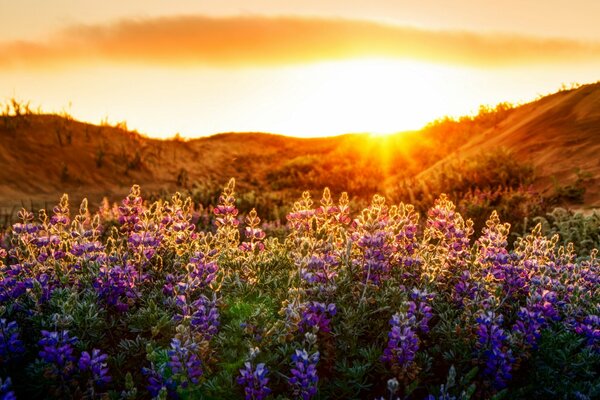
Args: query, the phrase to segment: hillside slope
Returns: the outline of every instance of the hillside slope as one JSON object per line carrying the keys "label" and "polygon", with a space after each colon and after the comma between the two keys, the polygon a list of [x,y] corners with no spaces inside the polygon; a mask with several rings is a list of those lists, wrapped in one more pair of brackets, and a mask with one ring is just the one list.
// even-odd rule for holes
{"label": "hillside slope", "polygon": [[473,136],[462,146],[447,157],[421,173],[421,177],[425,177],[453,158],[467,159],[481,153],[501,148],[508,150],[517,160],[534,166],[536,179],[536,187],[542,191],[549,192],[556,186],[575,185],[579,177],[586,180],[584,202],[584,207],[600,207],[600,128],[600,83],[583,86],[575,90],[563,91],[544,97],[539,100],[519,107],[497,124]]}
{"label": "hillside slope", "polygon": [[600,83],[560,92],[514,109],[500,111],[477,118],[435,123],[417,132],[410,132],[379,138],[360,133],[326,138],[302,139],[259,133],[229,133],[191,140],[156,140],[114,126],[100,126],[79,122],[65,116],[38,114],[2,115],[0,122],[0,212],[8,213],[23,205],[34,208],[54,203],[63,192],[69,192],[75,202],[86,196],[95,203],[105,196],[114,199],[123,198],[132,184],[141,184],[145,193],[180,190],[200,185],[211,189],[221,187],[231,177],[237,178],[239,192],[284,193],[288,197],[308,188],[317,189],[330,185],[334,191],[348,190],[351,195],[366,197],[375,192],[384,191],[394,183],[415,176],[425,179],[450,160],[458,158],[465,159],[501,148],[508,149],[521,163],[530,163],[535,167],[536,185],[540,190],[550,192],[555,185],[571,185],[584,175],[587,181],[584,207],[600,207]]}
{"label": "hillside slope", "polygon": [[97,126],[54,115],[29,115],[0,117],[0,205],[4,209],[33,203],[37,206],[55,202],[62,192],[69,192],[76,201],[85,196],[96,202],[103,197],[123,198],[133,183],[141,184],[145,193],[179,190],[195,184],[222,187],[230,177],[236,177],[240,190],[259,190],[265,188],[268,171],[276,170],[290,160],[307,155],[324,158],[331,153],[345,147],[345,143],[357,139],[353,136],[342,136],[327,138],[302,139],[259,133],[228,133],[188,141],[150,139],[137,133],[110,126]]}

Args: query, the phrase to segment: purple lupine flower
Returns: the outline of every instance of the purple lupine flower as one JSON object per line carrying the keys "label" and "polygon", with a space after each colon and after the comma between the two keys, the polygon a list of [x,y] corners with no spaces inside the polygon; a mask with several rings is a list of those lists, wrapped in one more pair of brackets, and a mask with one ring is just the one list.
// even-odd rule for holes
{"label": "purple lupine flower", "polygon": [[183,343],[178,338],[173,338],[171,342],[171,348],[168,353],[169,357],[169,361],[168,363],[175,380],[179,381],[182,388],[186,388],[190,383],[194,384],[198,384],[203,373],[201,360],[198,354],[199,348],[197,344],[190,340]]}
{"label": "purple lupine flower", "polygon": [[175,293],[174,284],[176,284],[177,280],[177,278],[172,274],[167,274],[165,277],[165,282],[166,282],[163,286],[163,287],[162,291],[165,296],[173,296]]}
{"label": "purple lupine flower", "polygon": [[246,227],[244,232],[247,240],[240,245],[240,248],[244,251],[260,251],[264,250],[264,244],[262,241],[266,236],[264,231],[260,227],[260,219],[257,215],[257,211],[253,208],[246,218]]}
{"label": "purple lupine flower", "polygon": [[545,328],[551,320],[558,320],[560,317],[556,308],[557,297],[555,292],[536,288],[527,299],[526,307],[522,307],[517,314],[517,319],[513,325],[513,329],[515,336],[521,339],[526,348],[537,348],[537,342],[540,338],[541,330]]}
{"label": "purple lupine flower", "polygon": [[357,241],[358,246],[363,249],[364,255],[363,276],[366,283],[372,283],[379,285],[382,281],[388,277],[390,269],[389,261],[393,251],[387,240],[389,234],[383,229],[370,233],[365,233]]}
{"label": "purple lupine flower", "polygon": [[464,221],[461,215],[456,212],[454,204],[448,199],[446,195],[442,194],[439,199],[436,199],[434,205],[427,213],[426,230],[426,236],[438,242],[438,245],[442,246],[449,250],[445,262],[444,269],[449,270],[460,271],[464,270],[470,247],[469,243],[469,239],[473,232],[473,224],[471,220]]}
{"label": "purple lupine flower", "polygon": [[218,227],[229,225],[233,227],[237,227],[239,225],[239,221],[237,219],[238,211],[234,204],[235,198],[232,196],[226,196],[222,195],[220,198],[220,204],[212,210],[217,217],[216,222]]}
{"label": "purple lupine flower", "polygon": [[7,319],[0,319],[0,365],[4,364],[14,358],[19,356],[24,353],[25,349],[22,341],[19,337],[19,329],[16,321],[7,322]]}
{"label": "purple lupine flower", "polygon": [[118,312],[126,312],[129,308],[129,304],[131,300],[137,297],[136,285],[138,277],[138,273],[134,267],[127,262],[124,266],[114,265],[111,267],[107,265],[101,266],[99,270],[98,275],[93,285],[98,294],[107,304],[115,307]]}
{"label": "purple lupine flower", "polygon": [[[320,203],[321,205],[314,210],[317,219],[321,225],[332,223],[340,223],[339,215],[341,210],[348,211],[348,208],[343,208],[339,206],[334,205],[329,188],[325,187]],[[343,219],[348,223],[352,221],[347,218]]]}
{"label": "purple lupine flower", "polygon": [[12,382],[10,377],[6,377],[5,379],[0,379],[0,400],[16,400],[16,396],[14,392],[15,391],[10,390],[12,385]]}
{"label": "purple lupine flower", "polygon": [[177,192],[172,198],[172,204],[166,203],[163,206],[162,218],[160,222],[161,231],[173,241],[177,245],[184,243],[190,239],[194,233],[196,227],[194,223],[192,223],[192,216],[190,213],[191,203],[191,199],[189,198],[184,201],[181,200],[181,195]]}
{"label": "purple lupine flower", "polygon": [[507,248],[508,244],[507,240],[510,227],[510,225],[506,223],[502,224],[496,211],[493,211],[490,217],[486,222],[486,227],[483,228],[482,235],[477,239],[476,244],[478,248],[478,253],[477,260],[484,265],[488,265],[498,262],[502,264],[506,263],[508,252]]}
{"label": "purple lupine flower", "polygon": [[244,387],[245,400],[263,400],[271,393],[271,389],[267,385],[270,379],[266,377],[269,372],[264,363],[258,363],[255,368],[250,361],[244,363],[244,368],[239,370],[240,374],[236,381],[240,385]]}
{"label": "purple lupine flower", "polygon": [[142,367],[142,372],[147,378],[148,383],[146,387],[152,398],[157,397],[163,388],[167,391],[168,398],[178,398],[177,393],[177,385],[172,377],[165,379],[162,374],[157,371],[154,367],[154,365],[150,368]]}
{"label": "purple lupine flower", "polygon": [[471,274],[467,269],[461,273],[459,280],[455,285],[452,297],[455,303],[460,307],[464,307],[466,302],[474,300],[477,294],[481,289],[478,282],[471,278]]}
{"label": "purple lupine flower", "polygon": [[126,232],[132,232],[134,227],[139,221],[143,210],[143,201],[140,194],[140,188],[138,185],[134,185],[131,189],[127,197],[122,201],[122,205],[118,209],[119,215],[118,220],[121,225],[121,231]]}
{"label": "purple lupine flower", "polygon": [[180,321],[186,319],[190,319],[190,325],[193,330],[201,334],[204,339],[208,341],[218,332],[219,322],[219,313],[216,304],[216,299],[209,300],[206,296],[202,295],[195,301],[191,304],[187,304],[187,297],[184,295],[180,295],[176,297],[176,304],[181,308],[181,313],[175,316],[176,321]]}
{"label": "purple lupine flower", "polygon": [[575,325],[574,331],[579,334],[585,336],[587,346],[597,352],[600,352],[600,316],[591,314],[586,316],[583,320]]}
{"label": "purple lupine flower", "polygon": [[292,211],[286,215],[288,225],[293,233],[300,235],[304,235],[311,231],[311,220],[315,214],[315,211],[312,207],[313,203],[309,191],[304,191],[300,200],[294,203]]}
{"label": "purple lupine flower", "polygon": [[212,210],[216,217],[215,222],[217,229],[217,235],[220,239],[220,241],[226,248],[239,247],[239,233],[238,229],[239,221],[237,218],[238,210],[235,204],[235,198],[234,194],[235,184],[235,180],[231,178],[219,198],[218,205]]}
{"label": "purple lupine flower", "polygon": [[57,228],[61,229],[65,227],[70,224],[69,211],[68,196],[64,193],[58,205],[53,208],[53,215],[50,219],[50,225]]}
{"label": "purple lupine flower", "polygon": [[508,245],[508,236],[510,225],[506,223],[501,223],[497,212],[494,211],[488,220],[481,236],[476,242],[477,254],[477,261],[481,264],[481,268],[484,278],[495,281],[502,289],[503,294],[509,299],[515,300],[527,294],[529,287],[529,281],[528,276],[523,266],[521,258],[518,254],[510,254],[507,249]]}
{"label": "purple lupine flower", "polygon": [[136,254],[142,254],[146,260],[151,259],[154,255],[162,242],[163,236],[160,230],[160,226],[152,220],[152,216],[149,211],[144,211],[140,217],[138,222],[133,225],[133,228],[130,232],[127,240],[129,248]]}
{"label": "purple lupine flower", "polygon": [[400,372],[405,371],[411,367],[414,362],[415,356],[419,348],[419,339],[413,328],[416,321],[415,315],[408,317],[406,314],[396,313],[389,322],[392,327],[388,335],[388,344],[382,355],[381,360],[391,366],[392,370]]}
{"label": "purple lupine flower", "polygon": [[515,254],[511,254],[506,257],[498,257],[492,266],[492,270],[495,277],[502,282],[503,293],[510,299],[517,299],[521,297],[526,296],[529,290],[530,282],[527,270],[522,262],[520,262],[520,256]]}
{"label": "purple lupine flower", "polygon": [[501,327],[503,320],[502,315],[497,315],[490,311],[480,315],[475,319],[478,324],[476,333],[478,338],[477,346],[485,364],[483,374],[491,380],[493,385],[497,390],[506,387],[507,383],[512,377],[511,372],[513,364],[515,360],[510,349],[508,347],[508,336]]}
{"label": "purple lupine flower", "polygon": [[338,275],[336,267],[339,263],[338,259],[332,255],[330,251],[326,251],[317,255],[313,254],[308,259],[305,266],[302,267],[300,271],[302,279],[309,284],[323,284],[332,283]]}
{"label": "purple lupine flower", "polygon": [[82,258],[85,261],[92,261],[103,262],[106,258],[105,249],[103,245],[98,241],[94,241],[90,242],[74,243],[70,251],[74,256]]}
{"label": "purple lupine flower", "polygon": [[416,325],[423,334],[429,333],[429,322],[433,316],[432,308],[430,304],[435,295],[426,291],[420,291],[416,288],[411,291],[410,296],[412,301],[407,302],[408,306],[407,316],[415,315],[417,323]]}
{"label": "purple lupine flower", "polygon": [[205,253],[201,252],[195,252],[193,256],[191,257],[187,266],[189,282],[190,287],[201,289],[211,284],[214,280],[217,274],[219,268],[217,263],[209,260]]}
{"label": "purple lupine flower", "polygon": [[547,290],[538,290],[535,294],[533,300],[534,304],[532,307],[536,310],[541,312],[547,320],[560,320],[560,316],[557,309],[557,296],[556,292]]}
{"label": "purple lupine flower", "polygon": [[313,301],[300,305],[301,319],[298,325],[298,329],[300,333],[311,332],[313,328],[320,332],[327,333],[331,332],[330,322],[332,317],[336,315],[336,307],[333,303],[326,305],[326,304]]}
{"label": "purple lupine flower", "polygon": [[37,294],[37,300],[39,304],[49,301],[50,298],[54,290],[57,286],[57,280],[46,273],[42,273],[34,277],[30,280],[26,281],[26,285],[29,289],[30,286]]}
{"label": "purple lupine flower", "polygon": [[316,366],[319,360],[319,352],[315,352],[310,356],[306,350],[302,349],[303,350],[296,350],[292,357],[292,363],[291,376],[288,381],[292,388],[295,396],[300,397],[304,400],[310,400],[317,392],[318,378]]}
{"label": "purple lupine flower", "polygon": [[513,326],[513,332],[514,336],[521,338],[522,341],[526,348],[537,348],[537,343],[541,335],[541,331],[546,325],[546,319],[540,311],[534,310],[527,307],[522,307],[517,314],[517,319]]}
{"label": "purple lupine flower", "polygon": [[33,280],[30,278],[26,278],[27,273],[21,263],[9,266],[0,266],[0,303],[10,302],[14,302],[21,296],[26,293],[26,289],[33,287]]}
{"label": "purple lupine flower", "polygon": [[82,352],[78,364],[80,372],[91,372],[93,381],[97,386],[102,387],[111,382],[112,378],[109,374],[109,370],[106,363],[108,356],[102,353],[97,349],[93,349],[91,355],[86,351]]}
{"label": "purple lupine flower", "polygon": [[43,348],[39,352],[39,356],[47,363],[52,365],[54,374],[64,377],[70,376],[74,371],[74,365],[76,358],[73,345],[79,340],[75,337],[69,337],[68,331],[51,331],[42,330],[42,339],[37,343]]}
{"label": "purple lupine flower", "polygon": [[40,230],[40,226],[36,224],[29,222],[25,222],[27,223],[17,223],[13,224],[12,228],[13,232],[17,234],[18,235],[22,235],[26,234],[31,235],[35,234],[36,232]]}
{"label": "purple lupine flower", "polygon": [[410,205],[406,205],[401,203],[398,207],[398,211],[394,219],[394,224],[398,227],[395,231],[394,243],[395,251],[395,256],[401,266],[402,265],[408,268],[413,266],[417,261],[415,256],[415,252],[418,247],[417,237],[419,214],[414,210],[414,206]]}

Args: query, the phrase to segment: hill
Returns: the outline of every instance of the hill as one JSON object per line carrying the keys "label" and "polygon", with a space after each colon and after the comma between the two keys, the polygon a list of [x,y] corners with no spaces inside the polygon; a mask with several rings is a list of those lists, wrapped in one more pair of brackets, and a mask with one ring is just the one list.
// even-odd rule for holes
{"label": "hill", "polygon": [[518,162],[531,164],[535,172],[535,185],[542,193],[550,193],[558,187],[575,189],[586,181],[581,207],[600,207],[600,127],[600,83],[582,86],[578,89],[558,92],[517,108],[493,126],[469,138],[466,143],[431,167],[420,174],[424,179],[447,163],[458,158],[465,160],[470,159],[483,152],[489,152],[499,148],[507,149]]}
{"label": "hill", "polygon": [[[478,116],[436,121],[420,131],[377,137],[366,134],[353,134],[324,138],[302,139],[262,133],[227,133],[191,140],[157,140],[114,126],[82,123],[67,116],[33,113],[19,106],[6,110],[0,120],[0,204],[3,215],[11,215],[21,206],[35,208],[55,203],[61,193],[68,192],[75,202],[86,196],[95,204],[104,196],[114,200],[124,197],[132,184],[139,183],[146,194],[157,194],[182,190],[197,194],[200,200],[211,201],[230,177],[236,177],[239,191],[253,207],[265,202],[283,203],[295,198],[304,188],[319,190],[328,185],[335,193],[345,190],[356,199],[365,199],[377,192],[383,192],[394,200],[429,201],[441,191],[453,191],[442,184],[433,187],[431,182],[446,182],[451,174],[458,175],[465,182],[464,164],[474,163],[478,176],[482,174],[479,157],[488,153],[484,168],[504,168],[485,185],[514,186],[528,184],[547,196],[563,191],[568,195],[562,199],[582,207],[600,207],[600,191],[597,185],[600,169],[600,83],[554,94],[515,108],[504,105],[491,109],[482,109]],[[414,191],[415,182],[430,186],[427,193]],[[569,198],[570,191],[580,191],[585,181],[583,198]],[[479,184],[477,180],[462,186],[461,190],[471,190]],[[518,162],[509,171],[505,171],[511,162]],[[497,166],[490,167],[490,159],[496,159]],[[504,156],[495,156],[501,148]]]}

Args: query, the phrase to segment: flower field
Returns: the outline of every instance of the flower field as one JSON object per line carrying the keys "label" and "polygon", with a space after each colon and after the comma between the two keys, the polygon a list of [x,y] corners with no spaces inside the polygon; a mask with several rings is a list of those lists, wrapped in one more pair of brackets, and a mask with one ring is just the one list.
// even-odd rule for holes
{"label": "flower field", "polygon": [[237,207],[233,179],[223,190],[207,228],[202,229],[192,201],[177,194],[168,201],[144,202],[137,185],[118,206],[90,213],[86,201],[71,211],[66,194],[51,213],[20,211],[20,221],[0,237],[0,398],[223,399],[436,399],[541,398],[600,399],[600,264],[596,249],[579,258],[572,245],[560,246],[558,235],[546,237],[540,224],[508,248],[509,226],[492,213],[481,232],[474,232],[472,221],[464,219],[445,196],[439,197],[424,216],[407,204],[390,205],[379,195],[363,211],[352,210],[346,193],[335,202],[327,188],[320,199],[312,199],[306,191],[287,216],[287,235],[284,241],[266,234],[267,228],[254,210],[242,217]]}

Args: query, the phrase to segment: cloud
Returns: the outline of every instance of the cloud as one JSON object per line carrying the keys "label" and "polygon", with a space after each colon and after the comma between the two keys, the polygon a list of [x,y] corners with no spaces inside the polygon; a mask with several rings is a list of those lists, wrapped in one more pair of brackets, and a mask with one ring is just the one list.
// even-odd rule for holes
{"label": "cloud", "polygon": [[244,16],[223,18],[212,18],[204,16],[178,16],[147,19],[127,19],[104,25],[82,25],[72,26],[52,35],[45,41],[0,43],[0,68],[23,67],[32,68],[60,67],[74,64],[117,63],[174,66],[191,66],[202,65],[231,67],[272,66],[365,57],[388,57],[476,67],[491,67],[600,60],[600,43],[560,39],[549,39],[503,34],[486,34],[456,31],[437,31],[354,20],[313,18]]}

